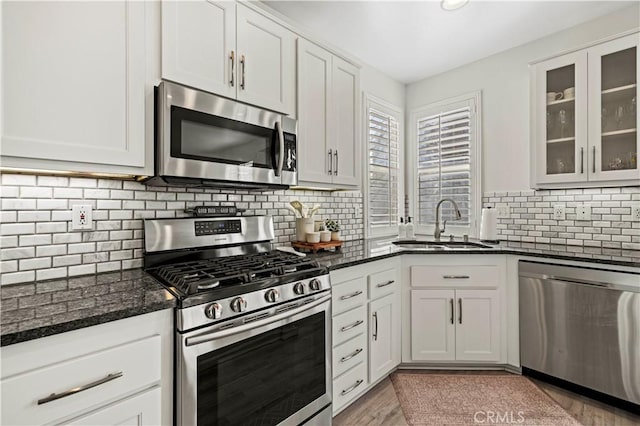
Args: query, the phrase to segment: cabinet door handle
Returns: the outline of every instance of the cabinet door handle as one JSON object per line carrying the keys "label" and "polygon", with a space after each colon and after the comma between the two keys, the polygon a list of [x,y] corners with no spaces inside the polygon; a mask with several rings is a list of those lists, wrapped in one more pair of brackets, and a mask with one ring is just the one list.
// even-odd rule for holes
{"label": "cabinet door handle", "polygon": [[364,292],[360,291],[356,291],[356,292],[346,295],[341,296],[340,299],[341,300],[346,300],[357,296],[362,294]]}
{"label": "cabinet door handle", "polygon": [[469,279],[470,277],[471,276],[465,275],[443,275],[443,279]]}
{"label": "cabinet door handle", "polygon": [[385,287],[394,283],[396,282],[394,280],[390,280],[384,283],[380,283],[376,285],[376,287],[381,288],[381,287]]}
{"label": "cabinet door handle", "polygon": [[592,149],[593,153],[593,164],[592,169],[593,173],[596,173],[596,149],[595,145]]}
{"label": "cabinet door handle", "polygon": [[584,172],[584,147],[581,147],[580,150],[580,173],[583,174]]}
{"label": "cabinet door handle", "polygon": [[459,311],[459,324],[462,324],[462,299],[460,298],[458,299]]}
{"label": "cabinet door handle", "polygon": [[123,376],[123,372],[118,372],[116,373],[112,373],[103,378],[87,384],[59,393],[53,393],[46,397],[38,400],[36,404],[40,405],[56,400],[79,393],[86,390],[93,388],[121,377]]}
{"label": "cabinet door handle", "polygon": [[354,328],[364,323],[364,321],[363,320],[359,320],[347,326],[342,327],[339,331],[344,332]]}
{"label": "cabinet door handle", "polygon": [[363,383],[363,382],[362,378],[355,383],[355,384],[350,387],[346,389],[341,391],[341,395],[343,396],[346,395],[354,390]]}
{"label": "cabinet door handle", "polygon": [[241,70],[241,77],[240,88],[244,91],[246,87],[245,82],[245,74],[246,62],[245,57],[246,56],[242,55],[240,60]]}
{"label": "cabinet door handle", "polygon": [[361,347],[350,354],[345,356],[340,359],[340,362],[345,362],[351,359],[361,353],[363,350]]}
{"label": "cabinet door handle", "polygon": [[338,176],[338,150],[336,149],[334,153],[335,160],[335,164],[334,175]]}
{"label": "cabinet door handle", "polygon": [[453,324],[454,324],[454,301],[452,297],[450,300],[450,310],[451,308],[450,323]]}
{"label": "cabinet door handle", "polygon": [[231,66],[230,84],[233,88],[235,83],[234,81],[235,61],[235,52],[232,50],[229,57]]}
{"label": "cabinet door handle", "polygon": [[329,167],[328,174],[331,175],[333,174],[333,150],[331,149],[330,148],[328,152],[329,160]]}
{"label": "cabinet door handle", "polygon": [[374,324],[374,328],[373,337],[374,341],[377,341],[378,331],[378,323],[377,312],[374,312],[373,314]]}

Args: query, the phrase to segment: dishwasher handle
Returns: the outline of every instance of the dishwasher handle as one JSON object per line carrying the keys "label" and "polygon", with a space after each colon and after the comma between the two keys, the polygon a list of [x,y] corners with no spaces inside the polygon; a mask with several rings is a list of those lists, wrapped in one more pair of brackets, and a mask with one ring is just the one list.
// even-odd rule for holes
{"label": "dishwasher handle", "polygon": [[610,283],[602,281],[583,279],[585,278],[577,278],[558,275],[550,275],[524,272],[520,272],[519,276],[521,277],[538,279],[544,281],[554,281],[587,286],[611,290],[628,291],[640,293],[640,286],[636,287],[625,284]]}

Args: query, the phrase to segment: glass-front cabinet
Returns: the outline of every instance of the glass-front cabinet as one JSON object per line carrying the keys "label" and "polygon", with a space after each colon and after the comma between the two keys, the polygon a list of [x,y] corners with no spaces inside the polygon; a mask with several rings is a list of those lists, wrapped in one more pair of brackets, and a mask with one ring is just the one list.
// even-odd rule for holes
{"label": "glass-front cabinet", "polygon": [[532,153],[536,159],[532,177],[534,187],[587,186],[591,183],[638,184],[640,173],[637,159],[640,145],[637,133],[638,113],[637,105],[639,66],[639,36],[637,33],[582,50],[550,59],[532,66],[532,109],[534,117],[532,132]]}

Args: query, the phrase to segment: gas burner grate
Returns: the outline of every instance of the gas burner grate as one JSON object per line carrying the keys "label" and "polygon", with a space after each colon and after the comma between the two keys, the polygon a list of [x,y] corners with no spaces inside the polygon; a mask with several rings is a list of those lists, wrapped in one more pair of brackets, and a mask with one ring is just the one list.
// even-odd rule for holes
{"label": "gas burner grate", "polygon": [[237,256],[222,257],[192,261],[162,266],[153,271],[155,275],[167,284],[176,288],[189,295],[204,291],[213,290],[219,287],[238,285],[273,277],[280,277],[294,273],[317,268],[319,264],[312,260],[277,251]]}

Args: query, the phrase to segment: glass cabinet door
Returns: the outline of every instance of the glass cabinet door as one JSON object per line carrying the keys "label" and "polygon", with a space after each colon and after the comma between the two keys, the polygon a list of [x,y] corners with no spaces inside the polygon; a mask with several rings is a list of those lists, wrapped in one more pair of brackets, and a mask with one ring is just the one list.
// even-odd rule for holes
{"label": "glass cabinet door", "polygon": [[537,66],[536,87],[537,121],[536,125],[537,153],[537,183],[546,183],[577,182],[586,180],[586,115],[587,111],[586,80],[586,52],[578,52],[543,62]]}
{"label": "glass cabinet door", "polygon": [[637,109],[639,66],[638,54],[639,40],[638,33],[588,49],[591,99],[590,104],[590,127],[589,180],[600,180],[640,179],[640,173],[638,167],[638,153],[639,147],[637,127],[639,114]]}

